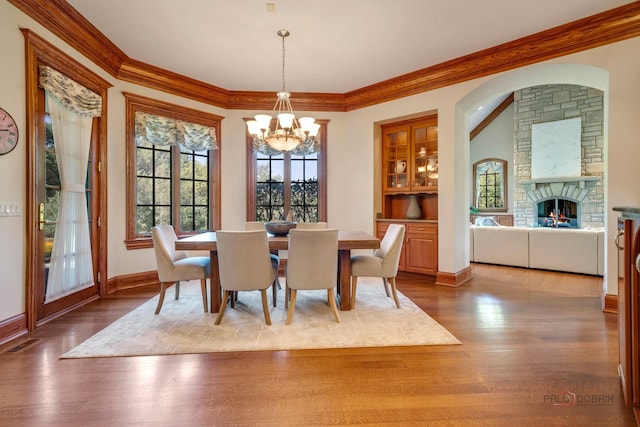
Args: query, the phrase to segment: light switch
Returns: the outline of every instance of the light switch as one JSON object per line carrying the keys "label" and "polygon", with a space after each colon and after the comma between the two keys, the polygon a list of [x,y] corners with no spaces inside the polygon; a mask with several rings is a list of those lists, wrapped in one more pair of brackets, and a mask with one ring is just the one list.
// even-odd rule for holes
{"label": "light switch", "polygon": [[0,216],[5,216],[3,217],[12,216],[19,216],[20,214],[19,206],[18,202],[6,202],[2,201],[4,202],[0,202]]}

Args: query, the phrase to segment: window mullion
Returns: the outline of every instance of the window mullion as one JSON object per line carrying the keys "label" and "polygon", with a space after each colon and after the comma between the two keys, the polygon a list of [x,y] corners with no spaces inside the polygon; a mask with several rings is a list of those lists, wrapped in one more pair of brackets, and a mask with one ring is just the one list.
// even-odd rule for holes
{"label": "window mullion", "polygon": [[284,156],[284,213],[285,219],[291,209],[291,156],[290,152],[286,152]]}
{"label": "window mullion", "polygon": [[181,228],[180,206],[180,151],[180,146],[177,145],[172,146],[170,151],[171,165],[171,192],[170,196],[171,212],[171,220],[177,235],[183,234]]}

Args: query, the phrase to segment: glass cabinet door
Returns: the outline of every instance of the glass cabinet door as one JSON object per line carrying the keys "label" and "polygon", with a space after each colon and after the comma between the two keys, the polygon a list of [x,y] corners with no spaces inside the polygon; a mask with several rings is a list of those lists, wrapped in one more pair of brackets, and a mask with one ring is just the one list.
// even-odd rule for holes
{"label": "glass cabinet door", "polygon": [[407,189],[411,184],[409,149],[409,138],[410,134],[408,126],[400,128],[391,128],[385,131],[383,136],[385,148],[384,153],[384,186],[387,191],[401,191]]}
{"label": "glass cabinet door", "polygon": [[438,183],[438,164],[437,141],[437,126],[431,126],[419,125],[412,128],[413,141],[412,150],[413,155],[412,176],[412,186],[418,188],[430,188],[437,187]]}

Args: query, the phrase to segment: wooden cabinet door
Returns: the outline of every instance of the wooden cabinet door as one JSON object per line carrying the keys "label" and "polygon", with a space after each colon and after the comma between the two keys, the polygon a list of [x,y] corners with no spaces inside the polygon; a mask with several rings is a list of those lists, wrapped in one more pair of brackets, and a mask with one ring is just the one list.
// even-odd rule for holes
{"label": "wooden cabinet door", "polygon": [[406,271],[431,275],[436,275],[438,266],[438,255],[437,226],[432,224],[408,224],[405,245],[405,263]]}

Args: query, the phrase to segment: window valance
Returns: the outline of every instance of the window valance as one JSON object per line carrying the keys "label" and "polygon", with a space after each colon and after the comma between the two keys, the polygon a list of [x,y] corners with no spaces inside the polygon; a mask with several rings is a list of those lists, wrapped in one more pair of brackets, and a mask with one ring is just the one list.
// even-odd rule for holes
{"label": "window valance", "polygon": [[53,96],[66,108],[80,115],[84,116],[97,117],[101,116],[102,101],[101,96],[90,90],[66,76],[48,66],[39,66],[39,82],[40,86]]}
{"label": "window valance", "polygon": [[212,127],[146,113],[139,111],[135,113],[135,124],[136,138],[159,146],[167,146],[179,144],[188,149],[195,151],[218,149],[217,142],[216,129]]}
{"label": "window valance", "polygon": [[[308,139],[302,142],[293,149],[289,151],[292,155],[297,156],[303,156],[310,155],[314,153],[320,152],[321,143],[318,137],[317,140],[312,139]],[[260,143],[257,138],[253,140],[253,151],[260,153],[267,156],[273,156],[278,155],[283,153],[276,149],[272,148],[269,144],[265,143]]]}

